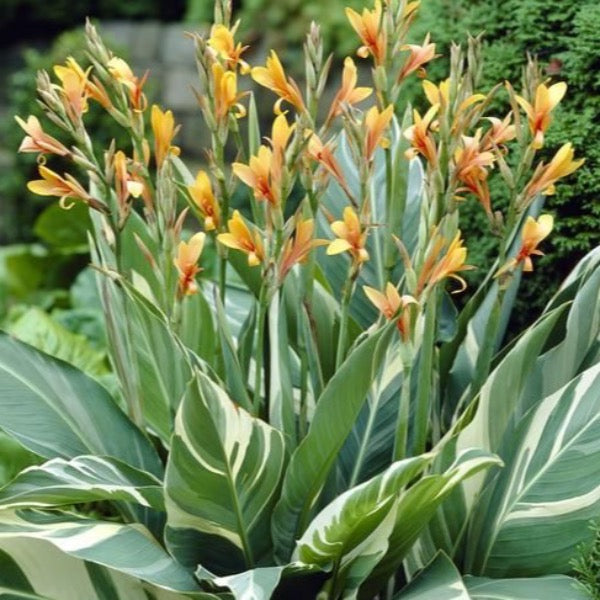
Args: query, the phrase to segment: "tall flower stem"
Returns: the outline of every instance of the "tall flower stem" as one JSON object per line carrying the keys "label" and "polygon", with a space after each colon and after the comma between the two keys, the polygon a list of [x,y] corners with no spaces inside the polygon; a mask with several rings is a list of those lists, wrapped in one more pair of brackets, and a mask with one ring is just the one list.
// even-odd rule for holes
{"label": "tall flower stem", "polygon": [[355,287],[356,279],[358,275],[358,269],[353,265],[349,276],[344,286],[341,303],[340,324],[336,356],[336,370],[340,366],[344,359],[345,355],[345,349],[347,341],[349,312],[349,305]]}
{"label": "tall flower stem", "polygon": [[408,435],[408,425],[410,413],[411,383],[411,374],[412,364],[406,360],[403,365],[401,390],[394,442],[393,459],[395,461],[403,459],[406,455]]}
{"label": "tall flower stem", "polygon": [[264,351],[264,339],[266,314],[268,305],[267,300],[267,285],[263,284],[260,291],[258,302],[257,333],[257,341],[255,351],[255,368],[254,389],[253,410],[254,416],[259,416],[261,411],[262,403],[261,398],[261,394],[263,375]]}

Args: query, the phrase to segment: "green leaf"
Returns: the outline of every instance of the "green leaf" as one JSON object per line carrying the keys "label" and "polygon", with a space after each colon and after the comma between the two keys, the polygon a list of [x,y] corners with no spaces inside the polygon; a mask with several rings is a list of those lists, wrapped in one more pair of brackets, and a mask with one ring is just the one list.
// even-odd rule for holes
{"label": "green leaf", "polygon": [[[395,596],[393,600],[473,600],[467,589],[459,572],[445,553],[441,552],[417,575],[417,577]],[[511,596],[511,600],[516,600]]]}
{"label": "green leaf", "polygon": [[132,502],[159,510],[164,510],[162,482],[148,473],[133,468],[115,459],[92,456],[80,456],[67,461],[60,458],[53,459],[39,466],[30,467],[22,472],[12,481],[0,490],[0,509],[27,507],[52,507],[105,500]]}
{"label": "green leaf", "polygon": [[296,544],[293,558],[307,564],[317,565],[325,570],[330,570],[335,566],[333,589],[344,589],[346,594],[351,590],[356,590],[388,549],[388,539],[396,519],[397,499],[403,488],[425,469],[431,460],[432,455],[423,455],[396,462],[382,473],[366,482],[345,492],[328,505],[314,518]]}
{"label": "green leaf", "polygon": [[51,246],[65,250],[87,252],[87,231],[91,229],[91,222],[89,216],[89,209],[84,203],[76,202],[70,210],[64,211],[56,201],[45,208],[35,222],[34,227],[34,233],[45,242]]}
{"label": "green leaf", "polygon": [[530,600],[534,598],[569,600],[589,600],[589,596],[576,587],[577,581],[570,577],[562,575],[549,575],[541,577],[528,578],[494,579],[467,576],[463,579],[472,600],[498,600],[506,598],[512,600]]}
{"label": "green leaf", "polygon": [[104,353],[93,348],[83,336],[72,333],[58,323],[44,311],[36,307],[32,307],[27,310],[8,326],[7,331],[23,342],[27,343],[41,351],[71,364],[91,376],[99,376],[107,374],[106,357]]}
{"label": "green leaf", "polygon": [[22,470],[27,467],[38,462],[39,458],[34,454],[27,450],[13,438],[0,430],[0,486],[2,486],[12,479]]}
{"label": "green leaf", "polygon": [[374,594],[382,588],[399,567],[413,545],[440,505],[461,482],[483,470],[495,466],[499,466],[503,464],[496,456],[478,449],[472,448],[460,453],[452,465],[441,474],[433,474],[425,476],[403,493],[399,500],[395,525],[389,539],[389,549],[386,555],[375,568],[372,574],[361,589],[362,597],[369,597],[369,593]]}
{"label": "green leaf", "polygon": [[243,572],[238,574],[225,577],[214,578],[213,581],[216,585],[229,588],[232,592],[235,600],[264,599],[269,599],[278,585],[285,567],[262,567]]}
{"label": "green leaf", "polygon": [[278,431],[234,404],[221,389],[204,375],[198,372],[196,379],[190,384],[177,414],[171,450],[166,471],[167,543],[172,553],[183,564],[194,567],[199,564],[220,574],[227,574],[241,570],[269,557],[271,550],[269,522],[284,464],[285,452],[283,438]]}
{"label": "green leaf", "polygon": [[30,510],[12,511],[0,511],[0,539],[28,539],[45,540],[69,555],[108,567],[168,590],[184,592],[199,591],[198,586],[192,575],[168,555],[144,527],[140,525],[124,525],[116,523],[83,518],[73,514],[65,513],[60,514]]}
{"label": "green leaf", "polygon": [[466,567],[470,573],[495,577],[514,576],[535,576],[550,573],[566,573],[571,570],[570,561],[578,544],[590,538],[589,521],[597,516],[600,509],[600,363],[580,375],[564,387],[537,404],[521,421],[512,435],[504,440],[499,452],[507,466],[485,488],[480,500],[475,506],[467,544]]}
{"label": "green leaf", "polygon": [[152,445],[120,410],[104,388],[92,379],[70,365],[42,353],[0,332],[0,388],[4,391],[0,395],[0,426],[28,449],[47,458],[71,458],[84,454],[93,454],[114,457],[133,466],[159,476],[163,473],[161,463]]}
{"label": "green leaf", "polygon": [[273,535],[277,558],[283,562],[287,561],[292,551],[294,540],[303,533],[311,518],[328,475],[346,438],[350,432],[366,398],[370,386],[377,373],[393,331],[393,325],[384,328],[369,336],[353,350],[327,385],[318,400],[314,416],[308,433],[293,454],[284,479],[282,494],[273,514]]}

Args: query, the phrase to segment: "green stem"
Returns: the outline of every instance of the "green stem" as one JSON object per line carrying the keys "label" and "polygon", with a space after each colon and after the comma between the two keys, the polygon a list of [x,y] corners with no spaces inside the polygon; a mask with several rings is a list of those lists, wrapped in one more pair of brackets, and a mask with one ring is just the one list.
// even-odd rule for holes
{"label": "green stem", "polygon": [[399,407],[398,412],[394,444],[393,459],[395,461],[403,459],[406,455],[408,432],[408,426],[410,409],[411,387],[411,364],[407,362],[403,365],[401,390]]}
{"label": "green stem", "polygon": [[255,355],[255,373],[254,390],[253,411],[255,417],[260,415],[262,402],[261,401],[262,376],[264,357],[264,342],[265,320],[267,308],[267,286],[263,284],[261,287],[258,303],[257,334],[257,339]]}
{"label": "green stem", "polygon": [[350,300],[353,292],[358,271],[351,267],[352,271],[345,284],[342,297],[341,304],[340,326],[338,340],[335,365],[337,370],[343,361],[345,354],[345,348],[347,341],[349,309]]}
{"label": "green stem", "polygon": [[434,288],[429,298],[426,307],[424,328],[421,351],[415,412],[415,429],[413,455],[419,455],[425,451],[426,447],[431,401],[433,397],[432,380],[434,351],[435,347],[436,318],[438,295]]}

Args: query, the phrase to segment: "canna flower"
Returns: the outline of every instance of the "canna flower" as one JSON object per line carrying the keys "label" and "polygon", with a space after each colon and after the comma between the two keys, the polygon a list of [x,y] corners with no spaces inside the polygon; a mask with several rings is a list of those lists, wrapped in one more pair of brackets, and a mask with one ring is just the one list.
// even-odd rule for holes
{"label": "canna flower", "polygon": [[393,116],[393,106],[390,104],[381,112],[374,106],[367,111],[364,122],[366,129],[365,152],[365,156],[367,160],[371,160],[378,145],[386,148],[389,141],[382,136],[389,125]]}
{"label": "canna flower", "polygon": [[285,166],[285,154],[288,143],[292,134],[295,129],[295,124],[289,125],[284,112],[276,117],[273,123],[270,141],[272,148],[271,177],[273,184],[279,187],[281,184],[283,174],[283,170]]}
{"label": "canna flower", "polygon": [[299,87],[294,80],[286,75],[276,52],[272,50],[270,55],[267,59],[265,67],[254,67],[251,71],[252,78],[259,84],[269,89],[279,96],[274,108],[276,114],[281,113],[281,104],[285,101],[291,104],[299,112],[303,112],[306,110]]}
{"label": "canna flower", "polygon": [[574,155],[574,151],[571,143],[565,143],[557,152],[550,162],[546,166],[542,163],[537,167],[530,181],[527,185],[524,191],[524,196],[526,201],[538,194],[551,195],[555,193],[555,181],[572,173],[576,170],[584,163],[584,159],[573,160]]}
{"label": "canna flower", "polygon": [[214,53],[219,58],[225,62],[228,68],[235,70],[238,64],[240,65],[240,70],[242,74],[247,74],[250,70],[248,63],[241,59],[241,55],[249,46],[244,46],[240,43],[235,43],[234,37],[240,22],[239,19],[231,29],[222,24],[214,24],[211,29],[211,33],[208,42],[208,46]]}
{"label": "canna flower", "polygon": [[434,138],[430,131],[430,126],[440,107],[440,104],[433,104],[422,119],[416,108],[413,113],[414,124],[406,129],[404,133],[405,138],[411,142],[411,147],[405,152],[405,156],[410,159],[415,158],[419,153],[423,156],[431,166],[435,167],[437,164],[437,147]]}
{"label": "canna flower", "polygon": [[48,153],[63,156],[69,155],[70,152],[63,144],[53,137],[45,133],[37,117],[32,115],[28,117],[26,122],[17,116],[15,118],[17,122],[25,132],[27,134],[24,138],[18,150],[20,152],[34,152],[43,154]]}
{"label": "canna flower", "polygon": [[204,227],[206,231],[211,231],[217,229],[220,223],[220,209],[213,193],[211,182],[206,172],[200,170],[197,175],[194,184],[186,187],[194,203],[200,211],[204,219]]}
{"label": "canna flower", "polygon": [[425,95],[431,106],[440,105],[444,109],[449,103],[449,97],[450,79],[448,78],[436,85],[434,83],[428,80],[423,80],[422,84]]}
{"label": "canna flower", "polygon": [[516,267],[523,262],[523,271],[528,272],[533,271],[532,255],[543,255],[543,253],[536,247],[549,235],[553,228],[553,217],[548,214],[544,214],[539,217],[537,221],[532,217],[528,216],[523,227],[521,236],[522,240],[521,247],[515,258],[510,260],[496,273],[496,277]]}
{"label": "canna flower", "polygon": [[279,269],[279,277],[281,282],[291,268],[297,263],[304,263],[308,258],[309,254],[312,249],[321,245],[327,244],[327,240],[314,239],[314,220],[312,219],[298,221],[293,237],[287,240],[283,247]]}
{"label": "canna flower", "polygon": [[177,255],[173,261],[179,275],[178,283],[180,292],[183,296],[198,293],[198,286],[195,280],[196,274],[202,270],[197,264],[203,249],[206,235],[202,231],[192,236],[188,243],[180,241],[177,251]]}
{"label": "canna flower", "polygon": [[144,183],[135,180],[129,173],[127,166],[127,159],[125,155],[122,151],[117,151],[114,156],[113,163],[115,174],[115,183],[117,200],[122,223],[127,217],[130,210],[130,205],[128,202],[129,197],[138,198],[144,193]]}
{"label": "canna flower", "polygon": [[272,175],[273,153],[267,146],[261,145],[258,150],[257,155],[251,157],[248,165],[241,163],[233,163],[232,168],[235,175],[248,186],[253,189],[254,197],[258,200],[266,200],[273,206],[279,206],[281,193],[278,184],[279,182]]}
{"label": "canna flower", "polygon": [[384,29],[382,26],[382,6],[380,0],[375,0],[375,4],[373,10],[363,9],[362,15],[350,8],[346,8],[346,15],[351,25],[358,35],[363,44],[357,51],[357,55],[362,58],[367,58],[371,53],[377,65],[383,64],[386,53],[387,37]]}
{"label": "canna flower", "polygon": [[374,288],[367,286],[363,286],[363,290],[370,301],[383,315],[388,321],[397,318],[397,327],[403,338],[406,341],[408,337],[410,315],[406,308],[413,304],[417,304],[417,302],[411,295],[400,295],[397,289],[392,283],[388,282],[384,293]]}
{"label": "canna flower", "polygon": [[72,209],[73,203],[67,203],[67,199],[76,199],[84,201],[94,208],[99,210],[103,210],[104,206],[90,197],[90,196],[77,180],[69,174],[65,174],[64,178],[51,170],[44,166],[39,166],[39,173],[43,179],[28,182],[27,187],[32,193],[43,196],[55,196],[60,198],[60,206],[64,209]]}
{"label": "canna flower", "polygon": [[180,149],[176,146],[172,146],[171,143],[180,126],[175,127],[174,117],[171,109],[164,112],[156,105],[153,105],[151,111],[151,123],[154,135],[155,144],[154,144],[156,164],[159,169],[169,154],[179,155]]}
{"label": "canna flower", "polygon": [[402,15],[404,19],[408,19],[411,15],[413,15],[420,6],[420,0],[414,0],[407,2],[407,4],[406,4]]}
{"label": "canna flower", "polygon": [[428,32],[425,38],[422,46],[411,44],[403,45],[400,49],[409,51],[409,54],[398,77],[399,81],[405,78],[414,71],[417,71],[419,76],[425,77],[425,70],[422,66],[436,57],[435,52],[435,43],[430,43],[430,36]]}
{"label": "canna flower", "polygon": [[457,232],[454,238],[442,256],[442,251],[446,243],[445,238],[436,230],[428,253],[427,254],[417,282],[417,296],[421,293],[425,287],[432,286],[446,278],[451,278],[457,280],[462,286],[451,293],[458,293],[464,290],[467,284],[463,278],[456,274],[460,272],[473,269],[474,267],[465,264],[467,256],[467,248],[463,246],[463,242],[460,231]]}
{"label": "canna flower", "polygon": [[368,87],[356,87],[357,79],[357,70],[355,65],[350,57],[345,57],[344,66],[342,77],[342,83],[341,87],[334,98],[326,121],[328,122],[343,112],[344,105],[353,105],[359,103],[368,97],[371,93],[372,89]]}
{"label": "canna flower", "polygon": [[78,71],[74,69],[65,68],[64,71],[58,71],[61,84],[58,89],[63,99],[63,103],[67,114],[72,123],[76,123],[80,121],[82,115],[88,111],[87,73],[83,73],[83,77]]}
{"label": "canna flower", "polygon": [[485,117],[492,125],[485,135],[482,142],[482,146],[487,149],[501,146],[507,142],[516,138],[516,129],[515,125],[511,123],[511,116],[509,113],[504,120],[494,117]]}
{"label": "canna flower", "polygon": [[84,86],[86,95],[99,103],[106,109],[111,107],[112,103],[106,91],[100,82],[95,77],[93,82],[89,80],[89,75],[92,69],[90,66],[85,72],[73,57],[68,57],[64,65],[56,65],[52,68],[58,79],[63,83],[65,78],[69,79],[70,77],[75,76],[78,81]]}
{"label": "canna flower", "polygon": [[534,137],[532,146],[537,149],[542,148],[544,141],[544,134],[551,122],[551,112],[555,108],[565,95],[568,86],[564,82],[560,82],[548,87],[544,84],[539,84],[537,88],[533,105],[522,97],[517,95],[516,99],[527,115],[531,132]]}
{"label": "canna flower", "polygon": [[127,88],[129,92],[130,102],[135,111],[144,111],[147,105],[147,101],[145,96],[142,91],[148,75],[148,71],[141,79],[134,75],[128,64],[123,59],[116,57],[112,57],[107,64],[107,68],[113,79]]}
{"label": "canna flower", "polygon": [[341,168],[338,163],[329,144],[323,144],[319,137],[315,134],[309,131],[308,134],[310,137],[307,146],[307,153],[310,158],[318,163],[340,183],[340,185],[345,186],[345,180]]}
{"label": "canna flower", "polygon": [[366,243],[367,233],[362,231],[361,225],[358,217],[354,210],[350,207],[345,207],[343,214],[343,221],[335,221],[330,225],[331,229],[337,238],[328,244],[327,255],[333,255],[348,251],[352,256],[354,261],[359,264],[369,260],[369,255],[365,247]]}
{"label": "canna flower", "polygon": [[233,112],[237,118],[241,118],[245,116],[246,112],[245,108],[238,101],[245,95],[237,93],[237,74],[233,71],[225,71],[223,67],[220,63],[214,63],[212,69],[214,84],[214,90],[216,117],[218,122],[225,122],[229,113]]}
{"label": "canna flower", "polygon": [[248,266],[258,266],[264,260],[264,251],[262,242],[260,236],[257,231],[251,231],[244,221],[239,211],[235,210],[232,218],[228,220],[228,233],[222,233],[217,236],[218,241],[225,246],[234,249],[240,250],[248,255]]}

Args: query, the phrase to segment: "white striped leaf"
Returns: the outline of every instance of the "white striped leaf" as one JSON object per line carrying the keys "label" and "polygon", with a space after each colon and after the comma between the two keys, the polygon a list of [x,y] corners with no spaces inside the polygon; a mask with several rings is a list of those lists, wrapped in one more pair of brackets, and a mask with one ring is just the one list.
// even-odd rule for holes
{"label": "white striped leaf", "polygon": [[394,596],[394,600],[472,600],[472,596],[468,592],[460,573],[445,553],[439,552],[433,559],[401,592]]}
{"label": "white striped leaf", "polygon": [[463,577],[465,584],[472,600],[530,600],[534,599],[553,600],[590,600],[589,595],[578,589],[576,579],[563,575],[548,575],[544,577],[500,579],[493,579],[467,576]]}
{"label": "white striped leaf", "polygon": [[318,507],[318,501],[330,471],[364,403],[370,386],[377,373],[393,331],[393,323],[370,335],[353,350],[326,386],[321,394],[307,435],[293,453],[285,475],[281,497],[275,508],[272,525],[276,556],[284,564],[291,556],[295,539],[302,535]]}
{"label": "white striped leaf", "polygon": [[335,580],[330,585],[333,590],[344,589],[346,594],[357,589],[388,549],[388,538],[395,524],[398,499],[403,489],[424,470],[432,459],[432,455],[424,455],[395,462],[381,474],[343,493],[321,511],[311,522],[297,543],[293,558],[307,564],[316,565],[325,570],[330,570],[335,566]]}
{"label": "white striped leaf", "polygon": [[199,587],[192,574],[175,561],[141,524],[128,525],[85,518],[69,513],[60,514],[25,509],[17,511],[7,510],[0,511],[0,540],[25,539],[45,540],[69,555],[107,567],[171,591],[186,592],[199,591]]}
{"label": "white striped leaf", "polygon": [[232,402],[223,390],[200,372],[190,385],[177,414],[171,452],[168,460],[165,485],[167,516],[166,540],[170,549],[180,562],[191,567],[199,564],[219,574],[238,572],[271,554],[269,522],[285,460],[284,442],[281,433],[264,422],[251,416]]}
{"label": "white striped leaf", "polygon": [[0,490],[0,509],[27,507],[51,507],[106,500],[131,502],[159,510],[164,510],[162,482],[152,475],[134,468],[120,461],[111,458],[91,456],[81,456],[67,461],[60,458],[53,459],[39,466],[30,467],[21,472],[14,480]]}
{"label": "white striped leaf", "polygon": [[539,403],[525,417],[500,449],[507,467],[486,485],[481,499],[475,507],[469,534],[465,564],[468,572],[496,577],[511,576],[535,576],[550,573],[565,573],[570,571],[570,559],[579,543],[590,538],[589,521],[600,513],[600,365],[597,364]]}
{"label": "white striped leaf", "polygon": [[62,457],[67,459],[86,454],[110,456],[156,475],[162,475],[162,466],[156,452],[150,443],[118,407],[105,389],[95,381],[68,364],[44,354],[0,332],[0,427],[19,441],[23,446],[46,458]]}
{"label": "white striped leaf", "polygon": [[440,474],[427,475],[406,490],[399,498],[395,524],[389,539],[389,550],[377,566],[361,590],[366,596],[370,593],[374,594],[384,587],[387,581],[400,566],[413,545],[440,505],[461,482],[483,470],[496,466],[501,466],[502,462],[496,456],[476,448],[471,448],[461,452],[447,470]]}

